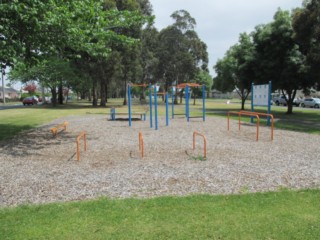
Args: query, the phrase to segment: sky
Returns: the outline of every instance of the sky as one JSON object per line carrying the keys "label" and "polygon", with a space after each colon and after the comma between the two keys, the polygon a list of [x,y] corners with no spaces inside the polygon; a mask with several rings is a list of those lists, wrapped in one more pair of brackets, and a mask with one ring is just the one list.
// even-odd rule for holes
{"label": "sky", "polygon": [[187,10],[196,21],[197,25],[195,30],[198,34],[201,40],[207,44],[209,57],[209,69],[212,76],[216,76],[213,67],[217,60],[223,58],[225,53],[230,47],[238,42],[240,33],[246,32],[249,33],[254,31],[255,26],[262,24],[266,24],[272,21],[275,13],[279,7],[283,10],[291,10],[294,8],[302,6],[302,0],[149,0],[153,7],[153,12],[156,17],[155,22],[155,26],[159,31],[164,28],[170,25],[174,22],[170,15],[177,10]]}

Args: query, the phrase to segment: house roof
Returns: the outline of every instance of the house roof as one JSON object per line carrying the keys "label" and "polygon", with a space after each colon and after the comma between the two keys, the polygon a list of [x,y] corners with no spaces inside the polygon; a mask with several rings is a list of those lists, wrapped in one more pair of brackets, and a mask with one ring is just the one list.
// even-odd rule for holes
{"label": "house roof", "polygon": [[[10,93],[14,92],[15,93],[19,93],[19,91],[18,91],[13,88],[9,88],[5,87],[5,92],[12,92]],[[0,91],[2,92],[3,89],[0,85]]]}

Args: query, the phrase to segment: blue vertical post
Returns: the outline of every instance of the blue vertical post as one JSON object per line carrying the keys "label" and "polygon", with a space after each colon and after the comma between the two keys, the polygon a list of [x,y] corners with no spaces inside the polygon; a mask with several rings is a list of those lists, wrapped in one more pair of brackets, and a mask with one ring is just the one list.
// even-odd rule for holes
{"label": "blue vertical post", "polygon": [[[251,111],[254,112],[254,85],[252,82],[251,87]],[[251,117],[251,123],[253,123],[253,117]]]}
{"label": "blue vertical post", "polygon": [[166,109],[166,126],[169,126],[169,108],[168,97],[168,93],[167,91],[165,95]]}
{"label": "blue vertical post", "polygon": [[128,99],[128,110],[129,120],[129,124],[130,128],[132,126],[131,111],[131,86],[129,85],[127,85],[127,87],[128,95],[127,93]]}
{"label": "blue vertical post", "polygon": [[206,108],[205,104],[206,98],[206,90],[205,85],[202,85],[202,102],[203,100],[202,109],[203,117],[203,121],[205,121],[206,115]]}
{"label": "blue vertical post", "polygon": [[174,119],[174,100],[175,94],[174,87],[172,87],[172,119]]}
{"label": "blue vertical post", "polygon": [[[273,82],[269,81],[268,96],[268,114],[271,114],[271,105],[272,89],[272,83]],[[267,125],[270,126],[270,117],[268,117],[267,120]]]}
{"label": "blue vertical post", "polygon": [[186,101],[186,114],[187,120],[189,123],[189,87],[190,86],[186,85],[185,91],[186,99],[185,97]]}
{"label": "blue vertical post", "polygon": [[154,97],[155,113],[155,130],[158,130],[158,108],[157,93],[157,88],[155,84],[154,89]]}
{"label": "blue vertical post", "polygon": [[152,110],[152,105],[153,107],[152,100],[152,86],[153,85],[149,84],[149,100],[150,116],[150,128],[154,127],[153,126],[153,122],[152,115],[153,115]]}

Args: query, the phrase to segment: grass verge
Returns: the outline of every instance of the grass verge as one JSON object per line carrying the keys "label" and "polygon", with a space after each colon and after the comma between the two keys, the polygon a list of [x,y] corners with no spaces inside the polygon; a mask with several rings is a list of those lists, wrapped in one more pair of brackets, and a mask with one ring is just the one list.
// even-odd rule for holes
{"label": "grass verge", "polygon": [[142,200],[137,199],[111,200],[103,198],[98,200],[33,206],[21,206],[13,208],[0,208],[0,231],[1,239],[317,239],[320,235],[320,190],[307,190],[295,191],[283,190],[279,192],[221,196],[200,195],[185,197],[164,197]]}

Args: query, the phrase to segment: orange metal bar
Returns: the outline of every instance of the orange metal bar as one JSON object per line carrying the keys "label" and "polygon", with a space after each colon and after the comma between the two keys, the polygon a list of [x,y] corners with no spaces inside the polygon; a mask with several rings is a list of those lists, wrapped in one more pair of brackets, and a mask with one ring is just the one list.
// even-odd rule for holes
{"label": "orange metal bar", "polygon": [[194,131],[193,136],[193,150],[195,150],[195,139],[196,135],[202,136],[204,140],[204,158],[206,158],[206,154],[207,150],[206,145],[207,140],[206,142],[206,137],[202,134],[198,132]]}
{"label": "orange metal bar", "polygon": [[253,112],[242,110],[239,112],[251,113],[258,114],[260,116],[270,117],[272,121],[271,122],[271,140],[273,140],[274,134],[274,118],[273,114],[262,113],[258,112]]}
{"label": "orange metal bar", "polygon": [[86,134],[85,132],[81,132],[78,136],[76,140],[77,146],[77,158],[78,162],[80,159],[80,141],[82,137],[84,140],[84,148],[85,152],[87,149],[86,138]]}
{"label": "orange metal bar", "polygon": [[139,149],[141,152],[141,156],[143,159],[144,155],[144,145],[143,136],[141,132],[139,132]]}
{"label": "orange metal bar", "polygon": [[250,116],[255,117],[257,118],[256,129],[256,139],[258,142],[259,136],[259,131],[260,119],[259,115],[251,112],[241,112],[229,111],[228,114],[228,132],[230,128],[229,118],[230,120],[230,114],[237,114],[239,119],[238,121],[239,129],[240,131],[240,125],[241,127],[240,121],[241,123],[241,117],[242,115],[246,116]]}
{"label": "orange metal bar", "polygon": [[63,128],[64,131],[67,131],[67,126],[69,123],[65,121],[63,124],[60,124],[50,129],[54,136],[57,136],[59,128]]}

